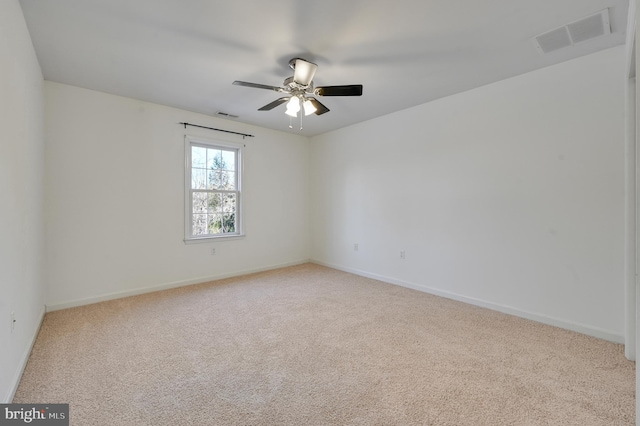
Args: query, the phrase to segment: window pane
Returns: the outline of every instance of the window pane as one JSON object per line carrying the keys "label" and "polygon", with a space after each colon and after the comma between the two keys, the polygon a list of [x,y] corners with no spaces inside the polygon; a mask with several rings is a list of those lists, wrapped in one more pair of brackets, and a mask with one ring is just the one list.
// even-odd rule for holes
{"label": "window pane", "polygon": [[222,172],[226,175],[224,179],[226,185],[224,189],[227,190],[236,190],[236,173],[232,171],[228,171],[226,172]]}
{"label": "window pane", "polygon": [[228,170],[232,170],[231,171],[235,170],[235,151],[222,151],[222,156],[223,162],[225,165],[224,169]]}
{"label": "window pane", "polygon": [[207,234],[207,214],[194,214],[192,220],[192,235],[196,236],[203,235]]}
{"label": "window pane", "polygon": [[208,194],[207,207],[207,211],[210,213],[217,213],[221,212],[222,208],[222,194]]}
{"label": "window pane", "polygon": [[222,215],[218,214],[210,214],[208,217],[208,233],[211,234],[218,234],[222,233]]}
{"label": "window pane", "polygon": [[192,146],[192,152],[191,150],[192,160],[192,167],[197,168],[206,168],[206,153],[207,149],[202,147]]}
{"label": "window pane", "polygon": [[197,192],[192,193],[193,212],[194,214],[201,213],[207,213],[207,193]]}
{"label": "window pane", "polygon": [[223,232],[228,233],[235,232],[235,213],[230,213],[232,214],[224,214],[223,217]]}
{"label": "window pane", "polygon": [[206,189],[206,170],[193,168],[191,172],[192,179],[191,186],[192,189]]}
{"label": "window pane", "polygon": [[208,170],[207,177],[207,188],[210,189],[221,189],[222,179],[221,172],[218,170],[213,169],[215,170]]}
{"label": "window pane", "polygon": [[224,194],[223,196],[223,200],[222,209],[224,213],[232,213],[236,212],[236,194]]}
{"label": "window pane", "polygon": [[221,150],[209,149],[207,151],[207,169],[211,170],[224,168],[222,154]]}

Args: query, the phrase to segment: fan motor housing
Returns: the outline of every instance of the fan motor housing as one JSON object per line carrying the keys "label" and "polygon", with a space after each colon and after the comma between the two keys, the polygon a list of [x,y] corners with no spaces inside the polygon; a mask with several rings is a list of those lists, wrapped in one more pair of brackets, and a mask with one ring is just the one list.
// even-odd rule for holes
{"label": "fan motor housing", "polygon": [[292,89],[293,90],[301,90],[303,91],[309,88],[312,89],[313,87],[313,82],[312,82],[308,85],[302,85],[294,81],[294,77],[292,76],[284,80],[283,85]]}

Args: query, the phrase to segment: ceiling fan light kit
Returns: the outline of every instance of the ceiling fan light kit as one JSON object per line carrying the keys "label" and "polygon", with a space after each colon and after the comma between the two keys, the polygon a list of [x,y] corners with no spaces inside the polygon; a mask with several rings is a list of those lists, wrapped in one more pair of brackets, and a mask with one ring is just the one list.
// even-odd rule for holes
{"label": "ceiling fan light kit", "polygon": [[310,100],[308,100],[308,99],[304,101],[303,106],[305,113],[305,115],[309,115],[316,112],[318,110],[317,109]]}
{"label": "ceiling fan light kit", "polygon": [[313,81],[318,65],[300,58],[294,58],[289,61],[289,67],[294,71],[294,75],[284,80],[283,87],[272,86],[235,80],[232,84],[241,86],[269,90],[289,95],[280,98],[260,108],[259,111],[268,111],[286,102],[287,106],[285,113],[291,117],[289,127],[292,128],[291,121],[303,109],[304,113],[300,113],[300,130],[302,130],[302,116],[312,114],[321,115],[331,110],[312,96],[362,96],[363,85],[322,86],[314,88]]}
{"label": "ceiling fan light kit", "polygon": [[289,65],[294,71],[293,80],[301,86],[308,86],[312,81],[314,76],[317,69],[317,65],[313,63],[303,60],[299,58],[295,58],[289,61]]}
{"label": "ceiling fan light kit", "polygon": [[300,110],[300,104],[299,100],[296,96],[292,96],[287,104],[287,111],[284,113],[293,117],[297,117],[298,110],[299,112]]}

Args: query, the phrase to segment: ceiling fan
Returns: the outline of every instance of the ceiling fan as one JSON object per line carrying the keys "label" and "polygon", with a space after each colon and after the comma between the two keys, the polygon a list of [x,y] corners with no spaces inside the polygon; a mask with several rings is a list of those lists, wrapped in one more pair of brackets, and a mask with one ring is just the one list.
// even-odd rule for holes
{"label": "ceiling fan", "polygon": [[331,110],[312,96],[362,96],[363,85],[348,85],[313,87],[313,79],[318,65],[300,58],[294,58],[289,61],[289,67],[294,70],[294,75],[284,80],[283,87],[272,86],[235,80],[232,84],[241,86],[264,89],[286,94],[287,96],[282,97],[260,108],[259,111],[268,111],[286,102],[287,106],[286,114],[293,118],[297,116],[298,112],[303,108],[305,113],[300,115],[302,130],[302,116],[312,114],[321,115]]}

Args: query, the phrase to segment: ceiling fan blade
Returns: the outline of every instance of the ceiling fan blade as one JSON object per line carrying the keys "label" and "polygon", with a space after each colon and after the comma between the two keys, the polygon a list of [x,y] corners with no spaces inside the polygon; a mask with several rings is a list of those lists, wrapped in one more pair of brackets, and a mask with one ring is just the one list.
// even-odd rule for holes
{"label": "ceiling fan blade", "polygon": [[317,115],[321,115],[325,113],[330,111],[327,107],[314,98],[309,97],[308,99],[313,105],[316,109],[315,114]]}
{"label": "ceiling fan blade", "polygon": [[363,85],[342,85],[340,86],[332,86],[316,87],[314,93],[319,96],[361,96],[363,91]]}
{"label": "ceiling fan blade", "polygon": [[299,58],[295,59],[294,76],[293,78],[294,82],[299,84],[303,86],[308,86],[312,81],[316,71],[317,65]]}
{"label": "ceiling fan blade", "polygon": [[267,111],[272,109],[286,102],[291,98],[289,97],[282,97],[260,108],[259,107],[259,111]]}
{"label": "ceiling fan blade", "polygon": [[231,84],[235,85],[247,87],[264,89],[271,90],[278,92],[285,92],[286,90],[281,87],[272,86],[260,84],[241,81],[236,80]]}

